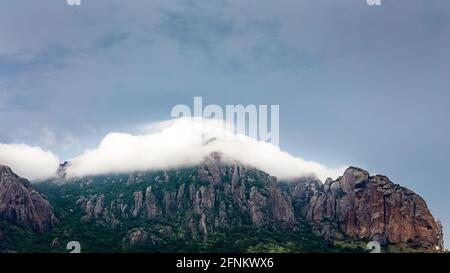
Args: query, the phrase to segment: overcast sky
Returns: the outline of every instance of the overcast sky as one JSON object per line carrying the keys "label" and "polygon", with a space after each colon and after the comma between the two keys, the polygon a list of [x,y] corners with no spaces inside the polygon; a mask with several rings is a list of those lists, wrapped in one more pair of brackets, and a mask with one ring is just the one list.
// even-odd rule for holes
{"label": "overcast sky", "polygon": [[83,0],[80,7],[68,7],[64,0],[13,0],[0,8],[0,143],[25,143],[51,150],[62,159],[72,158],[88,148],[94,148],[106,134],[113,131],[134,132],[144,124],[169,119],[171,108],[180,103],[192,105],[194,96],[202,96],[205,104],[280,104],[280,147],[292,154],[330,166],[355,165],[368,169],[372,173],[381,173],[421,194],[427,201],[434,215],[450,228],[450,184],[448,172],[450,164],[450,53],[450,0],[382,0],[383,5],[378,7],[368,6],[365,0],[220,1],[116,0]]}

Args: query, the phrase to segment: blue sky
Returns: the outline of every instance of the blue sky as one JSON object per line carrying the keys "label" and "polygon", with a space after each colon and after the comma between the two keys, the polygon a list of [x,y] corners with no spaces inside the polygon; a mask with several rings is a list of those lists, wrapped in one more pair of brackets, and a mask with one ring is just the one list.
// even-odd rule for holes
{"label": "blue sky", "polygon": [[434,215],[450,228],[450,186],[447,172],[450,165],[450,76],[450,2],[446,0],[383,0],[383,5],[378,7],[368,6],[364,0],[244,1],[149,1],[139,0],[119,1],[83,0],[80,7],[68,7],[63,0],[45,0],[35,1],[15,0],[0,9],[0,143],[25,143],[50,149],[62,158],[70,158],[81,153],[84,149],[95,147],[105,134],[112,131],[133,131],[144,123],[169,119],[171,107],[179,103],[192,105],[194,96],[202,96],[206,104],[280,104],[280,147],[290,153],[334,167],[345,164],[361,166],[373,173],[381,173],[421,194],[427,201]]}

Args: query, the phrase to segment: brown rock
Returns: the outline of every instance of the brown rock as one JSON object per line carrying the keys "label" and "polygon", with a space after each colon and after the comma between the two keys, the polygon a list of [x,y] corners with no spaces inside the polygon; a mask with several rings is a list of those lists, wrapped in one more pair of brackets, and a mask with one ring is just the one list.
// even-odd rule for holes
{"label": "brown rock", "polygon": [[[434,219],[429,211],[425,202],[421,197],[408,189],[392,183],[386,176],[371,176],[365,171],[359,168],[349,167],[342,176],[335,181],[327,181],[317,193],[304,199],[305,209],[303,210],[306,219],[315,223],[322,234],[335,238],[340,233],[354,239],[377,240],[383,243],[405,243],[429,247],[437,244],[436,224]],[[291,196],[298,198],[306,193],[297,193],[293,195],[291,191]]]}
{"label": "brown rock", "polygon": [[140,191],[136,192],[134,192],[134,208],[133,213],[132,213],[134,217],[138,216],[139,215],[143,205],[143,193]]}
{"label": "brown rock", "polygon": [[25,227],[30,227],[37,232],[45,232],[50,230],[57,221],[57,220],[53,212],[53,208],[47,200],[34,189],[30,182],[14,174],[10,168],[5,166],[0,166],[0,218],[12,224],[13,224]]}
{"label": "brown rock", "polygon": [[151,219],[155,218],[158,214],[158,210],[156,202],[156,198],[152,191],[152,187],[150,185],[148,188],[147,186],[145,197],[145,204],[147,215],[148,218]]}
{"label": "brown rock", "polygon": [[148,235],[147,230],[146,232],[144,228],[137,228],[130,230],[127,236],[127,239],[129,243],[131,246],[135,246],[144,245],[147,241],[149,236]]}

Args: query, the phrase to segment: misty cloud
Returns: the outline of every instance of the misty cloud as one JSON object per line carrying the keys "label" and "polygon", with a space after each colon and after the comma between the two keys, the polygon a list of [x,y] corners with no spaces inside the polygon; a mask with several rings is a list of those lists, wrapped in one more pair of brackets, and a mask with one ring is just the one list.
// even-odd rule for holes
{"label": "misty cloud", "polygon": [[[90,150],[72,160],[68,172],[68,176],[76,176],[97,175],[111,173],[175,168],[199,164],[212,152],[221,152],[225,159],[234,160],[253,166],[279,178],[288,179],[297,177],[314,175],[323,180],[329,177],[336,177],[341,174],[345,168],[331,169],[318,163],[293,156],[281,150],[276,146],[270,143],[255,140],[242,134],[234,134],[232,128],[225,129],[222,122],[212,120],[183,118],[150,125],[151,133],[136,135],[125,133],[110,133],[102,140],[98,148]],[[156,127],[160,131],[155,131]]]}
{"label": "misty cloud", "polygon": [[34,147],[23,144],[4,144],[0,143],[0,164],[8,166],[17,174],[22,177],[32,180],[49,178],[55,174],[59,166],[59,158],[49,151],[45,151],[39,147]]}

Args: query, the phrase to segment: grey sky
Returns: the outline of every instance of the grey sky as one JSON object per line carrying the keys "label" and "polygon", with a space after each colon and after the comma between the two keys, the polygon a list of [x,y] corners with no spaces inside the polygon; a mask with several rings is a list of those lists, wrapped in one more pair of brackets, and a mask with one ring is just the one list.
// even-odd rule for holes
{"label": "grey sky", "polygon": [[144,123],[168,119],[172,106],[180,103],[192,105],[194,96],[202,96],[205,103],[224,104],[280,104],[281,148],[293,154],[334,167],[344,164],[358,165],[374,173],[385,173],[395,182],[415,190],[426,199],[434,215],[450,228],[450,186],[447,172],[450,165],[450,70],[450,0],[383,0],[383,7],[369,7],[365,0],[243,1],[158,1],[134,0],[122,1],[82,0],[82,7],[68,7],[63,0],[44,0],[36,1],[14,0],[0,8],[0,143],[22,142],[50,149],[62,158],[70,158],[95,145],[109,131],[132,131]]}

